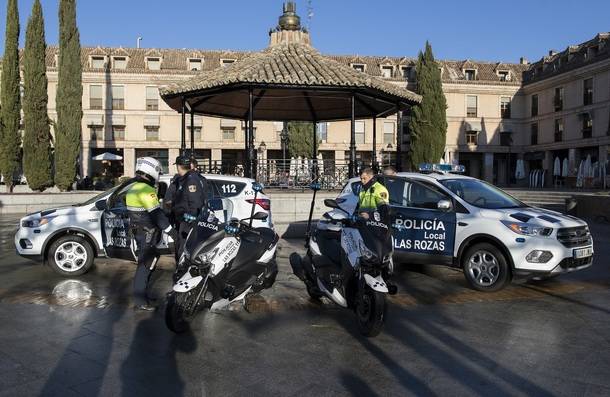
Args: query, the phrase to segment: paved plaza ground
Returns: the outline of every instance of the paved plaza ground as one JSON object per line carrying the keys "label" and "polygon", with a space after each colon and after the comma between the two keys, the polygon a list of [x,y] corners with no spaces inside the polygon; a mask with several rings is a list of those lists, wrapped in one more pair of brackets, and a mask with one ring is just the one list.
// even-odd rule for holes
{"label": "paved plaza ground", "polygon": [[[591,224],[596,249],[594,267],[543,283],[519,281],[499,293],[485,294],[468,289],[460,272],[442,267],[400,267],[396,278],[400,293],[390,299],[386,326],[378,338],[368,339],[358,335],[353,314],[329,304],[316,305],[309,300],[302,284],[289,271],[287,257],[295,250],[302,250],[301,240],[282,240],[279,252],[280,275],[275,286],[241,305],[215,313],[204,313],[197,318],[191,334],[176,336],[165,328],[162,313],[134,313],[130,307],[131,281],[135,268],[132,264],[100,258],[91,273],[69,280],[53,273],[50,269],[18,257],[14,252],[12,239],[16,226],[17,216],[0,216],[0,396],[46,395],[51,396],[228,396],[421,395],[492,395],[581,396],[610,395],[610,224]],[[171,260],[164,259],[154,288],[160,297],[170,288]]]}

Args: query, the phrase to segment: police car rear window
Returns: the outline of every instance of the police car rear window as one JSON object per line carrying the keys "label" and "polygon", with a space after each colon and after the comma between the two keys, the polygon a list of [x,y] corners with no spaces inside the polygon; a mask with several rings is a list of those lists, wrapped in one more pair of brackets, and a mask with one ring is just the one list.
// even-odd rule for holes
{"label": "police car rear window", "polygon": [[214,186],[217,193],[226,198],[238,196],[243,191],[246,186],[246,183],[223,180],[209,180]]}

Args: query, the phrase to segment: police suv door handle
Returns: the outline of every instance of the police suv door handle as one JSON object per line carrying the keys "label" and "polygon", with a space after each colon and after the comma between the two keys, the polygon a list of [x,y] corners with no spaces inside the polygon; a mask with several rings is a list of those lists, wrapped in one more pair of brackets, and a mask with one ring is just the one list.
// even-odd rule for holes
{"label": "police suv door handle", "polygon": [[462,222],[458,222],[458,226],[462,226],[463,227],[468,226],[468,223]]}

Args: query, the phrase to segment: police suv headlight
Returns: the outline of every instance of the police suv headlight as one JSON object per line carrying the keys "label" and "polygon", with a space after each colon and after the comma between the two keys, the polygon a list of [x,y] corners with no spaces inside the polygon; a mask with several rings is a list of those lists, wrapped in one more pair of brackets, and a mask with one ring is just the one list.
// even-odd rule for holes
{"label": "police suv headlight", "polygon": [[31,228],[36,228],[42,226],[46,224],[50,221],[51,218],[46,217],[42,217],[44,218],[27,220],[22,221],[21,225],[22,227]]}
{"label": "police suv headlight", "polygon": [[504,221],[503,219],[502,223],[511,230],[516,233],[521,235],[532,236],[539,236],[546,237],[550,236],[553,230],[552,228],[531,225],[526,223],[518,222]]}

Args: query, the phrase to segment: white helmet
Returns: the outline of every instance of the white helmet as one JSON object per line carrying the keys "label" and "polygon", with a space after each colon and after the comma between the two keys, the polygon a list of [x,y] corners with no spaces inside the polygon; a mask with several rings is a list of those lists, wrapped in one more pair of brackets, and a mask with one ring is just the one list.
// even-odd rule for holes
{"label": "white helmet", "polygon": [[135,172],[141,172],[149,176],[157,183],[162,172],[162,167],[160,162],[154,158],[150,157],[142,157],[137,159],[136,163]]}

